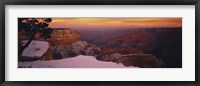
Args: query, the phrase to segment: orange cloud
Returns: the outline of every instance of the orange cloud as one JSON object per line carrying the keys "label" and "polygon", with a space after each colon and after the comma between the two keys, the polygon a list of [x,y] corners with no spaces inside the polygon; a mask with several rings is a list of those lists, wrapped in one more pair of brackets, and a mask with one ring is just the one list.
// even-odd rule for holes
{"label": "orange cloud", "polygon": [[168,27],[182,27],[182,18],[53,18],[53,20],[51,24],[48,26],[55,28],[151,28]]}

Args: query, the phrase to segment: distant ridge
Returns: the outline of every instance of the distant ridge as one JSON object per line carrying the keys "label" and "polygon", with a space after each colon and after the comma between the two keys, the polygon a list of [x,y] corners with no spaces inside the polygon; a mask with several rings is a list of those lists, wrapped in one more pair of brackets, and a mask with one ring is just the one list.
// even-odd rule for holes
{"label": "distant ridge", "polygon": [[46,29],[58,30],[70,30],[70,28],[48,28]]}

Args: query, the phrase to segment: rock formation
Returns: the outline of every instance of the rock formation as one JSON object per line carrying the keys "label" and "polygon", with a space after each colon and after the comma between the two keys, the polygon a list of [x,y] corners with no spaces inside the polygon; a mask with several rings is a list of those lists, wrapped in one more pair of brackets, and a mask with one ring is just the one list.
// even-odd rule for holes
{"label": "rock formation", "polygon": [[91,44],[86,43],[88,42],[83,41],[79,41],[75,43],[71,44],[73,45],[68,45],[52,46],[51,48],[54,56],[54,60],[55,59],[67,58],[76,56],[81,55],[97,56],[99,54],[100,50],[100,48],[95,45]]}
{"label": "rock formation", "polygon": [[76,31],[69,29],[60,29],[56,30],[57,29],[53,30],[51,34],[51,38],[48,40],[52,47],[53,46],[68,45],[70,45],[78,41],[80,41],[80,37]]}
{"label": "rock formation", "polygon": [[44,41],[35,41],[35,40],[31,42],[27,48],[25,48],[22,54],[22,56],[20,56],[19,60],[24,61],[32,61],[37,60],[43,58],[43,56],[46,57],[47,55],[49,59],[50,58],[53,56],[49,53],[51,52],[48,52],[50,45],[48,42]]}
{"label": "rock formation", "polygon": [[144,68],[158,68],[163,67],[165,66],[163,61],[157,58],[153,55],[149,54],[129,54],[127,55],[123,55],[122,58],[117,59],[115,62],[119,63],[123,63],[124,66],[136,66]]}
{"label": "rock formation", "polygon": [[[80,37],[78,33],[74,30],[68,29],[62,28],[64,29],[53,29],[51,34],[51,38],[50,38],[46,40],[42,37],[41,36],[42,34],[38,32],[35,34],[34,40],[41,41],[48,41],[51,45],[52,46],[66,45],[70,45],[78,41],[80,41]],[[18,34],[18,39],[19,41],[28,40],[27,34],[28,34],[27,32],[23,31],[19,31]]]}
{"label": "rock formation", "polygon": [[113,53],[115,54],[107,55],[106,54],[97,56],[97,60],[104,61],[111,61],[117,63],[121,63],[125,66],[135,66],[145,68],[158,68],[163,67],[165,66],[163,61],[159,59],[157,59],[154,55],[148,54],[124,54],[124,55],[117,53]]}

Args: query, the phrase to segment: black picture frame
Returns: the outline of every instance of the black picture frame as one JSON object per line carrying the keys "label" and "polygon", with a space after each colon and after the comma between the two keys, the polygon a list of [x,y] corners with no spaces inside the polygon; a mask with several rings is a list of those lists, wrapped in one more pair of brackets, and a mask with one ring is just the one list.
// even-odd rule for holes
{"label": "black picture frame", "polygon": [[[1,57],[0,58],[0,73],[1,71],[0,77],[0,81],[2,86],[35,86],[33,85],[40,86],[46,86],[50,85],[51,86],[76,86],[80,85],[89,86],[95,86],[93,85],[100,86],[198,86],[199,84],[199,66],[200,58],[199,60],[200,55],[198,54],[200,46],[199,47],[200,40],[199,40],[200,19],[200,0],[1,0],[0,3],[1,3],[0,8],[0,27],[0,53]],[[6,47],[5,40],[5,13],[5,6],[7,5],[195,5],[195,81],[91,81],[93,82],[85,81],[52,81],[5,81],[5,52],[5,45]]]}

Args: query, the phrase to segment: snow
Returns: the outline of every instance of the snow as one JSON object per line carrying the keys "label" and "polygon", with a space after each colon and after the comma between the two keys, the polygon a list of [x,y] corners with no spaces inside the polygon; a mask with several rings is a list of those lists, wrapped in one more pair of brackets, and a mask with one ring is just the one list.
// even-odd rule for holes
{"label": "snow", "polygon": [[44,41],[32,41],[27,48],[26,47],[22,54],[22,56],[29,57],[39,58],[43,56],[47,51],[49,47],[50,46],[48,42]]}
{"label": "snow", "polygon": [[[122,66],[124,65],[120,63],[118,64],[113,62],[109,62],[101,61],[96,60],[96,58],[92,56],[87,56],[79,55],[79,56],[71,58],[68,58],[57,60],[44,61],[40,60],[31,62],[18,62],[18,67],[27,67],[31,66],[33,68],[127,68],[126,66]],[[128,67],[132,67],[134,66],[130,66]]]}

